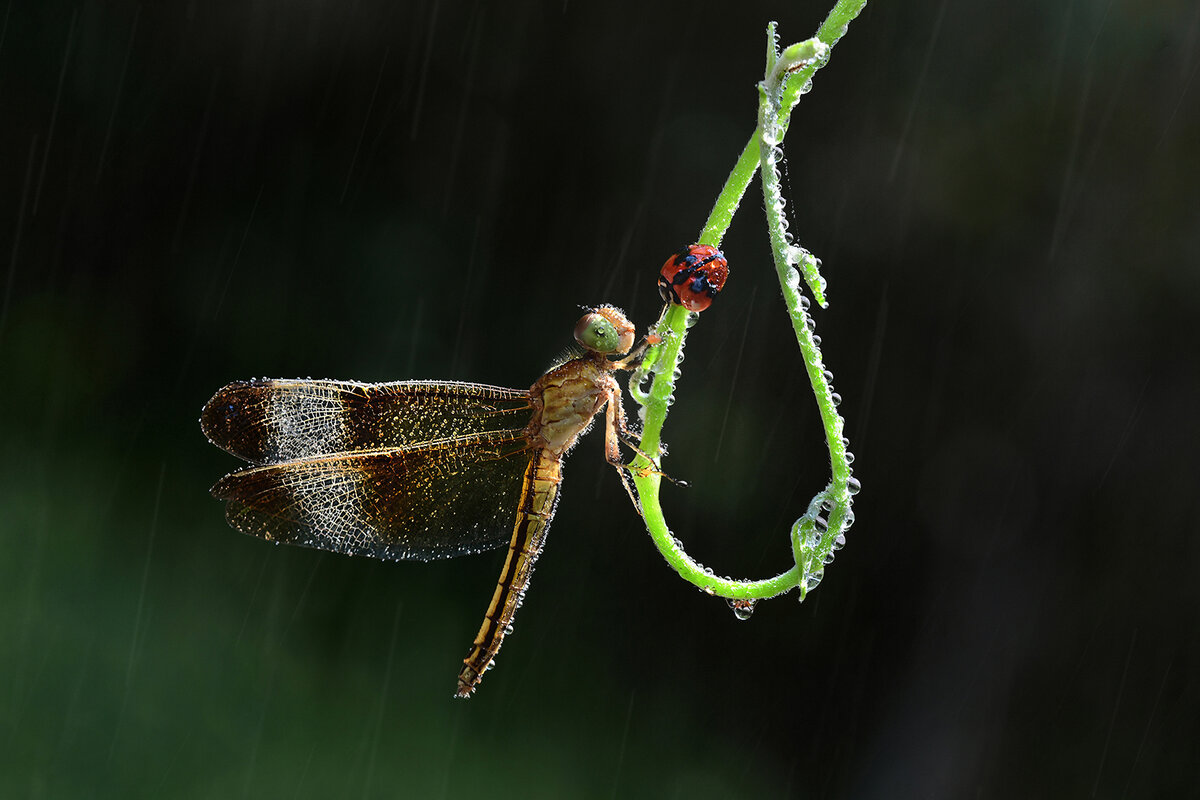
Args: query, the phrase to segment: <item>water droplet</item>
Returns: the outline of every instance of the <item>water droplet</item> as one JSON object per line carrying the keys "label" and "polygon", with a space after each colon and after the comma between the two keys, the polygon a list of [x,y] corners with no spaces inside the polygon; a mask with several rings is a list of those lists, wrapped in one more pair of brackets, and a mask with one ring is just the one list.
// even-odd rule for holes
{"label": "water droplet", "polygon": [[821,336],[814,333],[812,337],[813,342],[814,346],[818,347],[822,344],[823,340]]}
{"label": "water droplet", "polygon": [[831,392],[831,398],[832,402],[835,407],[840,405],[842,401],[842,398],[840,394],[836,392]]}
{"label": "water droplet", "polygon": [[[857,495],[861,490],[861,482],[856,478],[852,476],[848,478],[847,485],[847,492],[852,496]],[[851,460],[851,454],[847,452],[847,461]]]}
{"label": "water droplet", "polygon": [[831,550],[832,551],[826,553],[823,557],[823,564],[828,565],[832,563],[835,557],[835,553]]}
{"label": "water droplet", "polygon": [[750,619],[758,602],[758,599],[729,599],[728,603],[732,610],[736,618],[740,621],[745,621]]}
{"label": "water droplet", "polygon": [[853,464],[855,457],[853,453],[847,450],[845,454],[845,460],[847,464]]}
{"label": "water droplet", "polygon": [[514,627],[511,623],[505,626],[505,635],[510,635],[514,632]]}
{"label": "water droplet", "polygon": [[826,382],[831,384],[834,378],[833,373],[829,369],[823,370],[822,374]]}
{"label": "water droplet", "polygon": [[836,538],[832,549],[838,550],[842,549],[846,542],[846,538],[844,534],[839,534]]}
{"label": "water droplet", "polygon": [[800,308],[805,311],[809,310],[811,306],[811,302],[807,296],[801,296],[800,301]]}

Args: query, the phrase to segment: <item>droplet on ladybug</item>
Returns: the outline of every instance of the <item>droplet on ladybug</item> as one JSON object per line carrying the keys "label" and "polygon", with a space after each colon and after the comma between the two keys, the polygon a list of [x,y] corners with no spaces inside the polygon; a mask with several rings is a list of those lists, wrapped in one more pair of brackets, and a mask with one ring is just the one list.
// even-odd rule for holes
{"label": "droplet on ladybug", "polygon": [[729,269],[727,260],[717,248],[709,245],[693,244],[668,258],[661,269],[658,283],[660,294],[665,302],[681,305],[690,311],[701,311],[707,308],[724,285]]}

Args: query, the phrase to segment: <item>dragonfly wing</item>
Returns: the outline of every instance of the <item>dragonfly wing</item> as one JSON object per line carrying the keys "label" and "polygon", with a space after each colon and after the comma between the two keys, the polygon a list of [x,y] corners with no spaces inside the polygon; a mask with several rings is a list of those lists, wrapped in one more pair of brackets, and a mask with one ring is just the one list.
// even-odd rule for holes
{"label": "dragonfly wing", "polygon": [[203,408],[200,423],[205,434],[213,444],[253,464],[272,464],[336,454],[389,447],[402,448],[433,441],[526,427],[533,414],[528,391],[459,382],[410,381],[376,384],[322,380],[260,380],[231,383],[217,392]]}
{"label": "dragonfly wing", "polygon": [[531,446],[521,430],[513,430],[423,443],[415,446],[340,453],[245,469],[226,476],[212,488],[213,495],[227,501],[226,518],[235,529],[260,538],[336,552],[396,560],[431,560],[487,550],[508,542],[529,464],[538,450]]}

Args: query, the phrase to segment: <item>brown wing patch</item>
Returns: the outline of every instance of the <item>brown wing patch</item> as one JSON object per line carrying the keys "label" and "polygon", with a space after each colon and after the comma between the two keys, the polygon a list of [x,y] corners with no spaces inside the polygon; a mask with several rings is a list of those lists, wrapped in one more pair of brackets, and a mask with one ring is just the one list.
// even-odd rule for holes
{"label": "brown wing patch", "polygon": [[508,541],[528,464],[536,451],[518,430],[423,443],[417,446],[338,454],[246,469],[226,476],[213,487],[212,494],[227,501],[226,517],[238,531],[265,539],[343,553],[387,559],[439,559],[491,549]]}

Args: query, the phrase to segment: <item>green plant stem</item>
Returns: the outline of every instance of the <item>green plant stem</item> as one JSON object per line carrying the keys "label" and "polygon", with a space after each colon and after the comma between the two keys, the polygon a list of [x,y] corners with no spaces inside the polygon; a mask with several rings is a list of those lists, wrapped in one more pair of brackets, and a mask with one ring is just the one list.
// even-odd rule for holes
{"label": "green plant stem", "polygon": [[[836,412],[820,353],[807,322],[796,274],[789,261],[795,260],[805,267],[806,280],[816,275],[816,260],[788,244],[782,216],[767,214],[777,270],[829,443],[833,474],[830,486],[813,501],[818,510],[826,499],[830,504],[827,532],[816,549],[798,538],[804,518],[794,526],[793,545],[797,565],[769,580],[741,581],[718,577],[689,556],[669,530],[660,503],[661,474],[640,455],[633,461],[634,481],[648,531],[667,561],[681,576],[706,592],[732,599],[760,599],[778,595],[800,585],[802,592],[819,580],[824,557],[830,552],[849,518],[849,469],[842,433],[842,421]],[[773,23],[769,30],[768,53],[758,127],[731,172],[700,235],[699,243],[719,246],[754,174],[767,159],[763,148],[773,151],[785,134],[794,105],[806,90],[812,74],[828,61],[830,50],[865,4],[865,0],[838,0],[814,40],[789,47],[780,58],[776,56]],[[663,340],[651,350],[630,383],[631,393],[643,407],[644,425],[640,451],[656,455],[661,453],[661,433],[672,398],[690,314],[680,306],[669,306],[654,330]],[[810,61],[802,66],[786,62],[798,53],[810,53]],[[775,181],[764,180],[764,198],[772,182],[774,196],[778,197],[777,175]],[[654,377],[649,393],[639,389],[651,372]],[[823,300],[819,281],[808,280],[818,299]]]}

